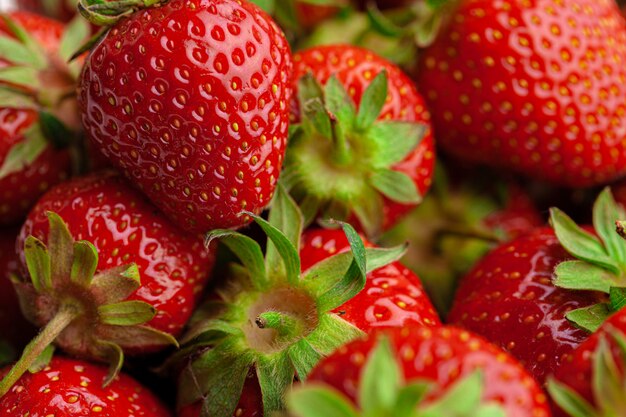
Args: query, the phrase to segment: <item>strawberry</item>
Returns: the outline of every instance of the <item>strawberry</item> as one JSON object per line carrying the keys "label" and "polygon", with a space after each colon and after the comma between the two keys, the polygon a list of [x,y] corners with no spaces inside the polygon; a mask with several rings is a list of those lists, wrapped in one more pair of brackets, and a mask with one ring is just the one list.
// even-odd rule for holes
{"label": "strawberry", "polygon": [[[251,217],[238,216],[244,209],[258,214],[271,200],[281,170],[288,127],[288,115],[291,90],[289,83],[292,65],[290,49],[280,29],[262,10],[247,1],[223,0],[165,1],[137,12],[119,21],[90,52],[82,74],[79,99],[83,123],[87,133],[99,150],[135,184],[175,223],[187,231],[202,232],[217,228],[232,228],[244,225]],[[103,6],[120,11],[124,2],[115,1],[104,4],[83,0],[86,13],[96,20],[106,18]]]}
{"label": "strawberry", "polygon": [[614,0],[564,0],[552,3],[538,0],[464,0],[449,19],[450,23],[432,46],[424,52],[418,83],[424,90],[441,146],[448,152],[466,160],[512,169],[531,177],[570,187],[583,187],[605,183],[626,174],[625,107],[623,100],[626,70],[621,63],[626,59],[626,27]]}
{"label": "strawberry", "polygon": [[350,416],[473,416],[550,417],[547,399],[539,386],[515,359],[480,337],[458,328],[445,326],[440,328],[410,327],[382,332],[348,344],[321,361],[313,370],[307,382],[290,393],[287,402],[295,417]]}
{"label": "strawberry", "polygon": [[[21,349],[35,333],[31,325],[26,321],[21,312],[17,295],[11,283],[11,279],[18,274],[19,268],[19,259],[15,249],[15,242],[20,229],[4,229],[0,231],[0,333],[1,337],[0,344],[0,353],[5,352],[7,357],[11,358],[17,349]],[[0,357],[0,364],[5,362]]]}
{"label": "strawberry", "polygon": [[298,101],[292,101],[292,119],[299,123],[291,140],[284,173],[285,184],[302,207],[308,222],[319,214],[322,219],[355,217],[369,237],[387,229],[419,203],[431,184],[434,162],[434,148],[428,114],[421,98],[410,79],[397,67],[367,50],[346,45],[328,45],[309,49],[295,54],[294,87],[298,92]]}
{"label": "strawberry", "polygon": [[219,239],[241,259],[243,265],[232,266],[233,276],[199,312],[192,320],[191,330],[182,341],[187,344],[182,354],[191,357],[182,359],[183,367],[179,382],[179,397],[180,417],[196,417],[200,414],[215,417],[269,415],[282,407],[282,396],[296,377],[303,381],[316,362],[342,344],[376,328],[400,327],[412,324],[438,326],[440,322],[417,277],[407,269],[394,261],[404,253],[404,246],[388,249],[367,247],[351,226],[343,222],[344,232],[333,230],[310,230],[301,237],[302,217],[296,204],[281,186],[278,190],[268,222],[254,215],[255,222],[269,235],[265,261],[258,243],[243,235],[229,230],[217,230],[210,233],[208,239]]}
{"label": "strawberry", "polygon": [[555,416],[585,417],[590,416],[621,416],[626,408],[624,394],[626,387],[624,383],[626,364],[626,309],[622,309],[613,315],[591,336],[577,348],[557,370],[555,377],[549,380],[548,388],[553,399],[560,408],[555,409]]}
{"label": "strawberry", "polygon": [[78,179],[58,185],[41,198],[29,215],[19,236],[17,245],[24,266],[32,282],[21,281],[15,283],[24,313],[30,321],[44,328],[25,350],[10,378],[0,383],[1,395],[47,346],[54,343],[73,355],[112,362],[112,377],[122,364],[123,353],[135,355],[153,352],[169,344],[176,344],[175,339],[191,315],[199,294],[206,282],[214,259],[212,252],[205,249],[199,236],[185,234],[174,226],[149,203],[128,186],[120,176],[109,172]]}
{"label": "strawberry", "polygon": [[60,21],[67,22],[71,20],[76,14],[76,6],[77,0],[47,0],[43,1],[39,0],[17,0],[16,3],[19,8],[31,11],[36,13],[40,13]]}
{"label": "strawberry", "polygon": [[73,43],[81,41],[86,35],[86,22],[76,21],[66,29],[58,22],[26,12],[14,12],[9,14],[1,14],[0,25],[0,38],[3,46],[0,50],[0,225],[12,224],[21,221],[28,210],[48,188],[64,179],[70,174],[71,162],[69,152],[60,148],[67,147],[72,141],[73,132],[77,131],[80,123],[77,117],[74,80],[80,69],[80,63],[65,64],[72,52]]}
{"label": "strawberry", "polygon": [[336,0],[328,2],[328,4],[317,4],[300,0],[295,0],[294,5],[297,22],[304,28],[311,29],[318,25],[322,22],[332,17],[338,13],[342,7],[346,5],[349,2],[345,0]]}
{"label": "strawberry", "polygon": [[11,390],[0,399],[0,417],[17,416],[52,416],[59,417],[82,416],[93,416],[122,417],[131,416],[170,417],[171,413],[158,398],[129,376],[121,374],[106,388],[101,387],[100,381],[108,374],[106,367],[74,359],[56,357],[44,368],[38,372],[25,374]]}
{"label": "strawberry", "polygon": [[593,228],[581,229],[563,212],[555,208],[551,210],[552,229],[544,228],[498,247],[481,260],[461,282],[449,318],[450,322],[470,329],[511,352],[542,382],[564,362],[575,348],[593,333],[611,312],[620,309],[617,296],[623,292],[622,266],[626,260],[623,241],[615,231],[615,222],[626,217],[626,212],[615,202],[608,188],[596,200],[593,213]]}

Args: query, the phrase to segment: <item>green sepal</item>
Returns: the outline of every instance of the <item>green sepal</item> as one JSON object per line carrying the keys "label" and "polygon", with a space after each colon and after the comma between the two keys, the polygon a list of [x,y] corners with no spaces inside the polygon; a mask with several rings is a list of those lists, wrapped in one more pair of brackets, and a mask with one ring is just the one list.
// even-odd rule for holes
{"label": "green sepal", "polygon": [[[298,206],[295,202],[289,195],[279,182],[272,202],[268,220],[273,227],[282,232],[295,248],[295,252],[299,254],[300,240],[303,228],[303,217]],[[281,255],[274,244],[271,239],[268,239],[266,250],[265,261],[266,270],[272,275],[277,275],[284,276],[285,272],[285,265]]]}
{"label": "green sepal", "polygon": [[[86,20],[80,16],[76,15],[66,27],[61,39],[59,49],[59,53],[62,59],[66,62],[70,60],[75,50],[75,46],[84,42],[90,35],[91,30]],[[79,74],[72,74],[76,76]]]}
{"label": "green sepal", "polygon": [[21,66],[17,65],[15,66],[11,66],[0,68],[0,82],[8,83],[32,89],[40,89],[41,87],[39,79],[39,70],[28,66]]}
{"label": "green sepal", "polygon": [[321,87],[312,74],[308,73],[302,77],[298,83],[298,97],[303,117],[303,127],[306,129],[307,124],[313,127],[320,134],[324,137],[330,139],[333,137],[331,120],[324,104],[324,93]]}
{"label": "green sepal", "polygon": [[335,76],[331,76],[324,87],[324,93],[326,108],[336,119],[341,129],[343,134],[349,132],[353,129],[357,115],[354,102],[343,86]]}
{"label": "green sepal", "polygon": [[5,12],[1,16],[10,31],[16,39],[5,36],[0,36],[0,56],[15,64],[22,65],[26,65],[38,69],[45,69],[47,65],[45,55],[36,42],[21,25],[11,18]]}
{"label": "green sepal", "polygon": [[73,260],[74,241],[66,224],[60,216],[54,212],[48,211],[47,215],[49,223],[48,246],[49,255],[53,262],[51,262],[51,278],[53,285],[58,286],[70,283]]}
{"label": "green sepal", "polygon": [[360,224],[368,237],[376,238],[382,233],[383,222],[384,202],[382,196],[372,189],[373,192],[365,192],[358,200],[353,203],[352,209]]}
{"label": "green sepal", "polygon": [[616,284],[617,278],[614,274],[605,269],[584,261],[575,260],[560,263],[555,269],[555,275],[553,282],[555,286],[566,289],[598,291],[606,293],[609,293],[610,288]]}
{"label": "green sepal", "polygon": [[133,264],[118,266],[100,272],[95,275],[91,281],[90,288],[98,302],[102,304],[106,304],[126,299],[140,287],[140,276],[137,264]]}
{"label": "green sepal", "polygon": [[97,250],[91,242],[87,241],[74,242],[74,258],[71,269],[71,281],[83,286],[89,286],[96,272],[99,258]]}
{"label": "green sepal", "polygon": [[294,369],[291,365],[291,361],[288,355],[282,352],[271,356],[259,356],[256,365],[257,376],[261,390],[263,399],[263,416],[271,416],[274,412],[284,409],[284,394],[293,383],[295,374]]}
{"label": "green sepal", "polygon": [[570,311],[565,315],[567,319],[578,327],[591,333],[593,333],[601,326],[611,313],[609,304],[604,303],[600,303],[591,306]]}
{"label": "green sepal", "polygon": [[289,393],[286,400],[288,408],[296,417],[360,417],[359,413],[346,397],[334,390],[329,389],[325,386],[314,384],[300,386],[296,388]]}
{"label": "green sepal", "polygon": [[366,12],[372,29],[384,36],[388,37],[397,38],[401,37],[405,32],[405,30],[397,25],[390,19],[384,15],[374,2],[372,2],[367,4]]}
{"label": "green sepal", "polygon": [[87,52],[91,50],[106,36],[110,29],[110,27],[106,26],[99,30],[92,36],[82,45],[70,56],[69,60],[73,68],[75,65],[75,60],[82,55]]}
{"label": "green sepal", "polygon": [[363,132],[373,125],[381,113],[388,95],[388,79],[386,70],[382,70],[369,85],[364,92],[360,102],[358,113],[356,119],[356,130]]}
{"label": "green sepal", "polygon": [[228,247],[243,264],[250,274],[250,281],[257,289],[262,290],[269,287],[270,284],[261,247],[255,240],[236,231],[225,229],[218,229],[208,233],[205,238],[205,246],[208,247],[214,239],[218,239],[223,244]]}
{"label": "green sepal", "polygon": [[159,346],[159,347],[168,346],[178,347],[179,345],[176,339],[171,335],[147,326],[139,325],[128,326],[124,325],[113,325],[101,324],[99,332],[102,337],[102,339],[130,349],[134,349]]}
{"label": "green sepal", "polygon": [[616,312],[622,309],[626,304],[626,288],[616,287],[611,287],[609,291],[609,297],[611,309],[612,312]]}
{"label": "green sepal", "polygon": [[286,277],[287,282],[292,285],[296,285],[298,283],[300,274],[300,256],[294,244],[281,231],[259,216],[251,212],[243,212],[250,216],[263,230],[268,237],[268,242],[272,243],[281,257],[285,267]]}
{"label": "green sepal", "polygon": [[392,410],[395,404],[397,394],[399,389],[404,383],[404,379],[399,366],[394,356],[390,342],[388,338],[383,337],[379,340],[374,348],[369,355],[361,374],[361,380],[358,395],[358,400],[361,408],[371,415],[383,415],[388,411]]}
{"label": "green sepal", "polygon": [[52,290],[51,271],[51,260],[45,244],[38,239],[31,235],[26,238],[24,246],[24,250],[27,268],[34,287],[37,292],[46,292]]}
{"label": "green sepal", "polygon": [[287,353],[295,370],[299,380],[302,382],[306,381],[308,375],[315,365],[323,358],[322,354],[313,347],[305,337],[288,348]]}
{"label": "green sepal", "polygon": [[35,100],[30,96],[21,92],[6,86],[0,86],[0,103],[2,103],[2,106],[6,108],[22,109],[33,110],[38,110],[39,107]]}
{"label": "green sepal", "polygon": [[621,205],[618,205],[613,196],[609,187],[606,187],[600,194],[594,203],[593,212],[593,224],[596,232],[602,240],[609,256],[621,265],[626,265],[626,247],[622,238],[615,232],[615,222],[618,220],[626,219],[626,213]]}
{"label": "green sepal", "polygon": [[546,388],[553,401],[562,409],[572,417],[601,417],[591,405],[575,391],[566,385],[560,382],[552,376],[548,378]]}
{"label": "green sepal", "polygon": [[399,389],[394,407],[394,417],[415,417],[417,405],[422,402],[428,392],[432,388],[430,383],[423,381],[417,381],[408,384],[400,388]]}
{"label": "green sepal", "polygon": [[45,137],[48,141],[55,149],[66,149],[73,141],[74,133],[55,116],[49,112],[43,110],[39,112],[39,123],[42,131]]}
{"label": "green sepal", "polygon": [[55,349],[54,345],[48,345],[41,353],[36,360],[32,363],[28,369],[29,373],[35,373],[39,372],[45,368],[50,362],[54,354]]}
{"label": "green sepal", "polygon": [[0,168],[0,180],[14,173],[22,170],[33,163],[43,152],[48,147],[48,143],[38,123],[34,123],[23,133],[24,139],[11,147]]}
{"label": "green sepal", "polygon": [[138,325],[150,321],[156,314],[156,309],[150,304],[143,301],[135,300],[123,301],[118,303],[103,305],[98,307],[99,318],[102,323],[110,325],[125,326],[129,326]]}
{"label": "green sepal", "polygon": [[326,312],[334,309],[342,305],[354,297],[365,287],[366,281],[366,256],[364,243],[354,228],[347,223],[342,222],[341,225],[349,242],[353,259],[348,269],[343,275],[342,279],[317,298],[317,307],[320,312]]}
{"label": "green sepal", "polygon": [[275,9],[276,3],[275,5],[275,0],[251,0],[251,2],[255,4],[269,14],[273,14]]}
{"label": "green sepal", "polygon": [[379,169],[372,174],[369,181],[370,185],[386,197],[393,201],[405,204],[419,204],[422,199],[420,194],[413,180],[407,174],[389,169]]}
{"label": "green sepal", "polygon": [[122,369],[124,361],[124,353],[122,349],[118,344],[103,340],[98,340],[97,342],[96,348],[99,357],[104,360],[110,365],[106,376],[102,384],[103,388],[110,385],[120,373]]}
{"label": "green sepal", "polygon": [[365,336],[365,333],[356,327],[334,314],[322,314],[319,318],[319,327],[306,337],[307,340],[314,349],[324,355],[329,355],[340,346],[361,337]]}
{"label": "green sepal", "polygon": [[601,408],[609,410],[626,410],[626,397],[624,394],[624,385],[622,381],[620,368],[616,362],[608,342],[602,335],[599,339],[592,361],[593,366],[592,379],[592,387],[595,401]]}
{"label": "green sepal", "polygon": [[397,163],[401,162],[419,144],[426,134],[426,126],[421,123],[416,123],[397,121],[382,121],[372,125],[365,133],[369,141],[376,145],[376,152],[373,152],[372,161],[375,168],[388,168]]}
{"label": "green sepal", "polygon": [[581,228],[568,216],[563,212],[557,208],[550,208],[551,220],[551,224],[560,243],[572,256],[606,269],[617,275],[621,273],[620,268],[616,261],[610,257],[601,242],[594,236]]}

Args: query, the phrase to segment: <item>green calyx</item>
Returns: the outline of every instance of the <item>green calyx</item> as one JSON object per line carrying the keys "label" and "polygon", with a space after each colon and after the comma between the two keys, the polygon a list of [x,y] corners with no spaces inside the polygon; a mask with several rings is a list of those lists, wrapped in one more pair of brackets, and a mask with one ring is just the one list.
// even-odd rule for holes
{"label": "green calyx", "polygon": [[426,128],[423,124],[393,121],[378,121],[387,97],[388,79],[384,70],[371,83],[364,93],[358,110],[349,94],[335,77],[331,77],[323,89],[309,73],[299,81],[299,99],[303,122],[292,129],[285,167],[281,181],[299,203],[307,225],[320,214],[322,219],[331,218],[345,220],[351,215],[355,215],[368,236],[375,236],[381,231],[383,218],[383,197],[402,204],[418,204],[422,199],[415,184],[409,176],[393,169],[394,165],[400,162],[415,149],[424,136]]}
{"label": "green calyx", "polygon": [[143,301],[127,300],[140,286],[139,272],[135,263],[97,272],[98,254],[94,246],[88,241],[74,241],[65,223],[56,213],[48,212],[50,227],[48,246],[33,236],[26,238],[24,250],[27,266],[31,279],[30,283],[15,280],[14,284],[25,316],[35,324],[44,324],[43,329],[25,348],[20,359],[0,383],[0,397],[7,393],[24,372],[30,369],[41,369],[51,357],[50,347],[54,344],[74,354],[107,362],[112,366],[104,384],[110,383],[121,369],[125,350],[159,346],[177,345],[176,340],[170,335],[143,325],[155,317],[156,311],[153,306]]}
{"label": "green calyx", "polygon": [[[19,171],[31,164],[50,146],[57,148],[65,148],[72,142],[74,134],[65,124],[66,114],[60,108],[70,108],[75,101],[75,83],[82,66],[77,62],[67,63],[73,52],[72,48],[88,36],[89,28],[86,22],[80,18],[74,19],[67,27],[61,39],[58,56],[52,56],[42,49],[35,39],[16,21],[7,14],[0,14],[11,36],[0,36],[0,58],[13,64],[0,69],[0,102],[2,107],[38,112],[38,121],[22,132],[24,139],[16,143],[10,150],[0,165],[0,179]],[[72,114],[68,122],[74,122]]]}
{"label": "green calyx", "polygon": [[316,383],[304,384],[293,389],[287,397],[288,412],[295,417],[452,417],[504,417],[506,414],[502,407],[494,403],[484,403],[482,399],[483,387],[483,377],[481,372],[477,371],[453,384],[436,401],[424,401],[433,385],[430,381],[425,380],[405,381],[388,339],[383,337],[370,353],[361,373],[357,407],[346,397],[332,388]]}
{"label": "green calyx", "polygon": [[229,230],[217,230],[207,234],[207,243],[217,238],[240,259],[241,263],[233,266],[234,279],[220,293],[221,301],[208,303],[193,317],[191,328],[184,340],[186,353],[202,351],[182,372],[179,387],[179,407],[202,400],[202,417],[231,417],[238,403],[246,377],[251,369],[255,369],[263,397],[264,415],[269,415],[283,408],[283,396],[295,379],[305,380],[310,371],[321,358],[345,343],[362,335],[362,331],[342,319],[336,310],[365,288],[366,273],[399,259],[405,251],[405,246],[388,249],[365,248],[363,242],[351,226],[341,223],[350,243],[351,251],[325,259],[304,272],[300,271],[299,243],[303,225],[302,216],[297,206],[280,185],[273,201],[268,221],[248,212],[243,213],[251,217],[269,237],[264,258],[259,244],[245,235]]}
{"label": "green calyx", "polygon": [[547,385],[548,392],[557,405],[571,417],[614,417],[621,416],[626,408],[626,375],[624,371],[626,364],[626,337],[619,329],[609,328],[605,335],[600,336],[597,347],[592,356],[592,373],[590,382],[595,405],[591,404],[576,391],[554,378],[549,379]]}
{"label": "green calyx", "polygon": [[608,301],[571,311],[565,316],[575,325],[590,332],[595,332],[608,316],[626,305],[626,243],[620,233],[623,228],[621,220],[626,218],[626,210],[615,201],[608,187],[598,196],[593,209],[593,224],[597,237],[577,225],[573,220],[557,208],[551,208],[551,224],[560,243],[577,260],[562,262],[555,268],[553,281],[554,285],[563,289],[594,291],[606,294]]}
{"label": "green calyx", "polygon": [[153,7],[157,7],[167,2],[169,0],[115,0],[111,1],[103,0],[78,0],[78,9],[81,15],[90,22],[99,26],[110,26],[114,25],[121,19],[134,13],[139,10]]}

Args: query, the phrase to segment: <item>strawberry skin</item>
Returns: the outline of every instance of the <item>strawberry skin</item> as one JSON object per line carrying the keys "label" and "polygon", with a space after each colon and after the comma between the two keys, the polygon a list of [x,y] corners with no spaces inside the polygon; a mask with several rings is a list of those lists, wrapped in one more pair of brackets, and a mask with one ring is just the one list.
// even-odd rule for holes
{"label": "strawberry skin", "polygon": [[626,72],[622,63],[626,58],[626,28],[614,0],[565,0],[557,2],[546,0],[517,0],[506,2],[491,0],[466,0],[461,3],[446,29],[424,54],[418,84],[424,89],[439,142],[446,151],[463,159],[511,169],[529,176],[561,185],[580,187],[601,184],[626,174],[625,107],[624,101]]}
{"label": "strawberry skin", "polygon": [[[68,152],[56,150],[50,145],[31,163],[24,166],[19,170],[4,176],[0,176],[0,225],[15,224],[24,218],[26,212],[49,187],[67,178],[70,171],[70,157]],[[35,110],[5,107],[0,104],[0,167],[2,166],[12,148],[26,140],[24,133],[38,121],[39,117]],[[11,12],[9,17],[21,25],[50,56],[57,55],[63,30],[63,26],[58,22],[34,14],[23,12]],[[0,20],[0,37],[13,37],[8,30],[5,22]],[[11,68],[14,64],[0,56],[0,68]],[[7,86],[3,81],[0,85]]]}
{"label": "strawberry skin", "polygon": [[25,267],[23,248],[26,237],[32,235],[46,242],[49,226],[46,211],[53,211],[65,220],[71,233],[76,240],[87,240],[95,246],[99,254],[98,271],[133,262],[137,264],[141,279],[141,286],[129,299],[146,301],[157,309],[158,313],[149,323],[150,327],[177,336],[191,315],[196,302],[206,283],[214,261],[214,254],[203,247],[202,237],[185,234],[163,217],[149,202],[128,186],[123,178],[111,172],[106,172],[77,179],[58,185],[43,196],[30,213],[21,231],[17,245],[22,261]]}
{"label": "strawberry skin", "polygon": [[[539,386],[515,359],[480,337],[458,328],[446,326],[436,328],[414,327],[390,330],[384,333],[391,340],[394,352],[407,382],[418,379],[434,383],[427,397],[427,403],[440,398],[447,388],[478,369],[482,370],[484,376],[483,401],[494,401],[503,407],[508,417],[529,417],[550,416],[546,397]],[[311,373],[308,383],[322,382],[331,386],[355,402],[365,360],[374,347],[377,338],[372,335],[363,340],[358,340],[344,346],[318,364]]]}
{"label": "strawberry skin", "polygon": [[36,332],[23,316],[21,312],[17,295],[11,282],[11,275],[19,273],[19,259],[15,249],[15,242],[20,229],[2,229],[0,232],[0,333],[4,342],[8,342],[12,347],[21,349]]}
{"label": "strawberry skin", "polygon": [[463,278],[457,291],[448,321],[477,333],[511,353],[541,382],[560,366],[573,349],[588,337],[588,333],[578,328],[564,317],[567,312],[575,309],[589,306],[598,302],[600,295],[594,292],[575,292],[557,288],[552,282],[554,268],[563,261],[573,259],[559,243],[552,229],[540,228],[531,233],[497,247],[476,264],[474,268]]}
{"label": "strawberry skin", "polygon": [[50,416],[61,417],[98,415],[109,417],[145,416],[158,417],[170,417],[171,413],[158,398],[129,376],[121,374],[107,387],[103,388],[101,382],[107,372],[107,367],[69,358],[55,357],[46,368],[38,372],[25,374],[5,397],[0,398],[0,417],[17,416]]}
{"label": "strawberry skin", "polygon": [[[424,196],[431,184],[435,160],[434,143],[430,121],[430,117],[423,100],[410,79],[396,66],[366,49],[345,45],[329,45],[311,48],[294,55],[294,90],[297,90],[297,81],[307,74],[311,74],[320,85],[325,85],[333,75],[344,87],[358,108],[365,91],[378,74],[386,70],[388,81],[387,99],[377,120],[382,121],[397,121],[426,124],[427,129],[419,144],[407,154],[403,160],[394,165],[391,169],[405,174],[413,181],[419,194]],[[386,230],[417,205],[415,204],[402,204],[385,197],[382,215],[382,230]],[[299,121],[301,117],[299,105],[296,100],[292,100],[292,121]]]}
{"label": "strawberry skin", "polygon": [[189,231],[204,232],[217,228],[229,228],[243,226],[250,219],[239,214],[244,210],[259,213],[271,200],[281,168],[286,141],[291,90],[289,83],[292,65],[290,49],[281,31],[267,15],[250,2],[229,0],[191,0],[169,2],[159,7],[139,11],[116,25],[88,56],[82,76],[79,100],[86,132],[101,152],[135,184],[176,224]]}
{"label": "strawberry skin", "polygon": [[[418,277],[398,261],[369,273],[365,289],[337,310],[341,317],[367,333],[378,327],[402,327],[412,324],[432,326],[440,325],[440,320]],[[344,233],[340,230],[313,229],[305,232],[302,238],[301,259],[303,272],[317,263],[335,254],[348,251],[349,243]],[[366,242],[366,246],[374,246]]]}

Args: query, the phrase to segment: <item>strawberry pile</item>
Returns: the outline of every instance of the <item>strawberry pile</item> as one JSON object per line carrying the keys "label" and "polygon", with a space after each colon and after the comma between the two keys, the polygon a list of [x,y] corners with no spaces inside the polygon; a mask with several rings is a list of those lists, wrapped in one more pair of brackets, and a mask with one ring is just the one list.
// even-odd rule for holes
{"label": "strawberry pile", "polygon": [[603,0],[13,0],[11,10],[0,10],[0,416],[316,417],[626,417],[626,25],[624,1]]}

